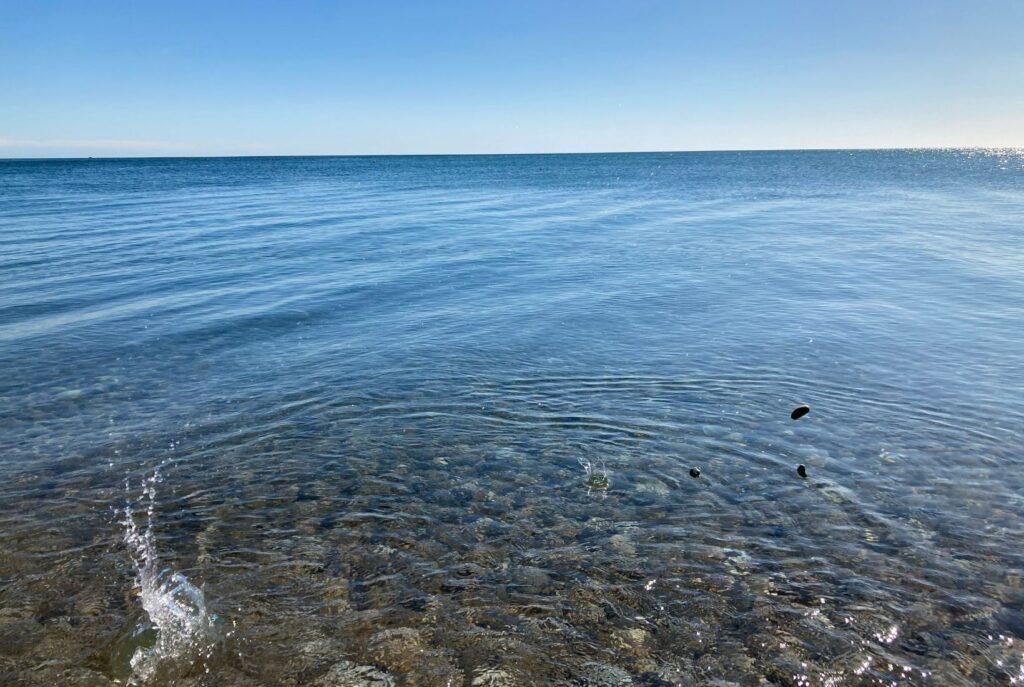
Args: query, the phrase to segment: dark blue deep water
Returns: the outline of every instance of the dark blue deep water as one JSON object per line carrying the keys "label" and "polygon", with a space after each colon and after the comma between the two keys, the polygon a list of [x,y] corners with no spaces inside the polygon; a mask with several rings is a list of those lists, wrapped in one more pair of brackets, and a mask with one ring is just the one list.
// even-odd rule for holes
{"label": "dark blue deep water", "polygon": [[[505,156],[0,161],[0,684],[413,685],[418,687],[536,685],[1024,685],[1024,154],[1014,150],[760,152]],[[797,422],[788,415],[801,402],[813,409]]]}

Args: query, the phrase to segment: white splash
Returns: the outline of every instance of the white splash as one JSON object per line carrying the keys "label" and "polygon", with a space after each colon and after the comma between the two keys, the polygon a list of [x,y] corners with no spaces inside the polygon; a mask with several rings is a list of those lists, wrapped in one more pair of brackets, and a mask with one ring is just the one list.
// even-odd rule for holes
{"label": "white splash", "polygon": [[603,464],[599,470],[593,465],[589,459],[581,456],[577,459],[580,466],[584,469],[585,477],[584,483],[589,493],[596,491],[601,492],[606,492],[610,487],[610,479],[607,470]]}
{"label": "white splash", "polygon": [[[143,684],[159,671],[166,669],[173,670],[192,665],[197,659],[209,657],[217,637],[215,618],[207,611],[203,592],[188,581],[185,576],[168,568],[160,569],[153,530],[153,524],[156,499],[156,485],[161,481],[159,467],[151,476],[143,480],[141,496],[133,502],[130,496],[129,482],[124,483],[129,496],[124,512],[125,542],[135,571],[140,603],[147,616],[146,627],[137,628],[137,634],[149,629],[155,630],[155,642],[150,646],[144,646],[136,649],[130,660],[133,684]],[[145,529],[141,531],[135,519],[145,512]]]}

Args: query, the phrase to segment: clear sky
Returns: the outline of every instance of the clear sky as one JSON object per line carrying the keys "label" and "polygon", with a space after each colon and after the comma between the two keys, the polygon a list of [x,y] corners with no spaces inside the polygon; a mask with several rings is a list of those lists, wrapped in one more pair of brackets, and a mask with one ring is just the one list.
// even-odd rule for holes
{"label": "clear sky", "polygon": [[1024,146],[1024,0],[707,0],[549,0],[271,1],[233,2],[229,0],[101,1],[0,0],[0,157],[61,156],[537,152],[951,146]]}

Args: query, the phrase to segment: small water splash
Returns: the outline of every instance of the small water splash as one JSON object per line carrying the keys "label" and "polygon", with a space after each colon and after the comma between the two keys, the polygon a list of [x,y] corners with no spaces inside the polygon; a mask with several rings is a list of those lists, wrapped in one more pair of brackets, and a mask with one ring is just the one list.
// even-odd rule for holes
{"label": "small water splash", "polygon": [[[168,568],[160,568],[153,527],[157,490],[161,477],[158,468],[142,482],[142,493],[136,500],[131,498],[130,482],[126,480],[127,503],[124,509],[124,539],[136,576],[135,582],[140,602],[146,617],[131,633],[132,641],[136,645],[130,658],[131,684],[144,684],[158,673],[173,672],[186,669],[199,660],[209,658],[217,638],[216,616],[208,612],[203,592],[180,573]],[[138,519],[144,519],[145,529],[140,529]]]}
{"label": "small water splash", "polygon": [[582,468],[583,467],[585,475],[584,484],[587,488],[589,493],[596,491],[605,492],[611,487],[610,477],[603,463],[599,471],[589,459],[581,456],[577,459]]}

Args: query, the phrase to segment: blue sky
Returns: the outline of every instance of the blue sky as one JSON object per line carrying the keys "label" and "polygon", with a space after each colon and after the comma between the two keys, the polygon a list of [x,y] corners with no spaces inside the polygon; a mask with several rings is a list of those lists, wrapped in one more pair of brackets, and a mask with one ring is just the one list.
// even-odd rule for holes
{"label": "blue sky", "polygon": [[0,157],[142,155],[348,154],[525,152],[955,146],[1024,146],[1024,0],[755,1],[559,0],[359,2],[99,1],[0,0]]}

